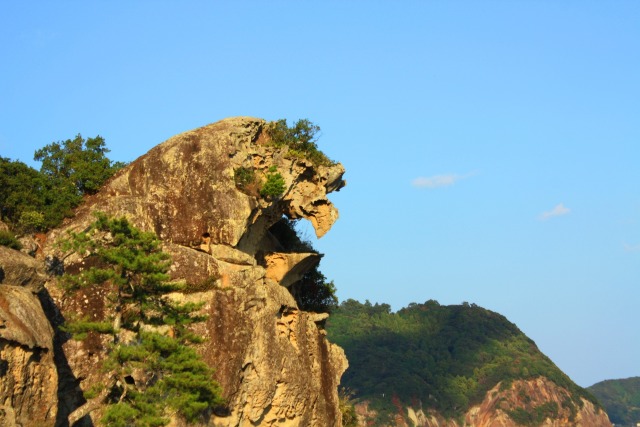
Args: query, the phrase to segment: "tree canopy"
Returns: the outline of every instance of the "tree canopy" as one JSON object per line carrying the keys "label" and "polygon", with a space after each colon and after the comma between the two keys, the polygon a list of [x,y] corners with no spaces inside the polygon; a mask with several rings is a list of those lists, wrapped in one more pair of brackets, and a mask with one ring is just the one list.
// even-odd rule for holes
{"label": "tree canopy", "polygon": [[333,312],[326,325],[329,339],[344,348],[351,365],[341,379],[344,385],[355,392],[356,397],[369,400],[380,411],[381,416],[395,414],[397,410],[393,399],[408,406],[420,402],[423,408],[433,409],[447,417],[458,417],[471,406],[481,402],[488,391],[500,382],[507,384],[513,380],[534,378],[543,376],[570,391],[574,399],[566,405],[581,406],[580,396],[596,402],[590,394],[576,385],[545,356],[541,353],[533,342],[503,316],[472,304],[444,306],[433,300],[420,304],[412,304],[394,313],[389,305],[347,300],[340,304]]}
{"label": "tree canopy", "polygon": [[99,136],[85,140],[79,134],[73,139],[52,143],[36,151],[34,156],[34,160],[43,162],[39,172],[22,162],[0,157],[0,219],[7,222],[17,232],[30,232],[43,231],[59,225],[63,219],[73,214],[73,209],[80,204],[84,195],[95,194],[104,183],[119,169],[125,165],[120,162],[113,162],[105,156],[109,151],[103,138]]}
{"label": "tree canopy", "polygon": [[601,402],[609,416],[610,421],[616,425],[627,426],[640,422],[640,377],[633,377],[631,378],[602,381],[588,388]]}
{"label": "tree canopy", "polygon": [[95,194],[99,189],[117,170],[125,164],[118,162],[113,162],[105,156],[110,151],[101,135],[94,138],[83,139],[79,133],[74,139],[68,139],[62,142],[54,142],[36,151],[34,155],[34,160],[42,162],[40,172],[53,181],[62,184],[72,186],[77,195]]}

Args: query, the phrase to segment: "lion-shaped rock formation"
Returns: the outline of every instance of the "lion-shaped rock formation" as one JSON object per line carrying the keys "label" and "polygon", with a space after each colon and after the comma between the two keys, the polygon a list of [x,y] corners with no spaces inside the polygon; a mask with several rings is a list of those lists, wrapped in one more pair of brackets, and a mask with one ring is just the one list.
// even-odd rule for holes
{"label": "lion-shaped rock formation", "polygon": [[[227,406],[210,418],[208,426],[341,426],[337,391],[340,378],[348,364],[341,348],[328,342],[320,325],[326,316],[300,310],[288,287],[319,262],[320,255],[313,253],[290,254],[284,251],[271,227],[283,217],[309,219],[319,237],[326,233],[339,216],[337,210],[327,198],[327,194],[344,186],[342,164],[320,166],[302,158],[288,156],[287,149],[270,145],[265,120],[242,117],[227,119],[175,136],[155,147],[120,171],[94,196],[88,197],[72,219],[48,235],[44,253],[53,269],[69,271],[82,268],[84,261],[76,255],[63,254],[54,243],[70,231],[81,231],[94,221],[93,212],[100,211],[116,217],[125,216],[135,227],[156,233],[163,242],[163,250],[172,256],[171,278],[187,283],[186,292],[174,295],[179,300],[205,302],[202,310],[208,319],[193,329],[206,340],[197,347],[205,361],[216,370],[216,380],[221,384]],[[100,367],[105,355],[105,343],[98,338],[75,342],[59,333],[56,340],[67,380],[61,381],[57,419],[81,420],[75,425],[99,425],[102,408],[98,405],[89,409],[81,393],[102,381]],[[60,322],[69,315],[101,318],[110,310],[104,288],[86,288],[72,296],[66,295],[53,279],[46,286],[54,317]],[[235,173],[240,169],[252,170],[260,180],[275,168],[285,181],[285,191],[280,197],[261,197],[257,189],[238,185]]]}

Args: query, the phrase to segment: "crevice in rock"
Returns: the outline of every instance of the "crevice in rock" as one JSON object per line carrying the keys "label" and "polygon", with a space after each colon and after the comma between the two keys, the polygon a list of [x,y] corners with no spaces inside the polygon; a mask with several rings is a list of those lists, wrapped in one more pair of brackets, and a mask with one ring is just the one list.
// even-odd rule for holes
{"label": "crevice in rock", "polygon": [[[74,410],[86,403],[86,400],[79,385],[80,381],[75,376],[69,364],[63,349],[63,345],[69,338],[68,334],[62,332],[59,328],[65,320],[46,288],[37,294],[45,314],[55,332],[53,340],[54,358],[54,362],[58,375],[58,382],[57,393],[58,405],[55,423],[55,427],[70,427],[67,418]],[[89,416],[85,416],[72,427],[93,427],[93,423]]]}

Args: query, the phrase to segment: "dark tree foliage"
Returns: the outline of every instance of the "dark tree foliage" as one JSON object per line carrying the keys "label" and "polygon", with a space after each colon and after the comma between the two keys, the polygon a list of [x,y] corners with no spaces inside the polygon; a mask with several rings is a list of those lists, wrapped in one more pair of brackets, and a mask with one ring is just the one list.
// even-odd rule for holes
{"label": "dark tree foliage", "polygon": [[36,151],[34,159],[42,162],[41,171],[36,170],[19,161],[14,161],[0,157],[0,218],[8,223],[17,232],[29,232],[44,231],[60,224],[64,218],[73,216],[73,209],[80,204],[84,195],[93,194],[124,164],[119,162],[113,162],[106,157],[107,149],[103,138],[99,137],[84,140],[79,134],[75,139],[50,144]]}
{"label": "dark tree foliage", "polygon": [[[193,314],[201,306],[191,303],[179,304],[167,297],[168,293],[182,289],[180,285],[168,282],[168,271],[171,261],[169,255],[161,251],[161,242],[154,234],[141,231],[130,224],[126,218],[115,219],[97,212],[97,220],[87,231],[70,234],[69,238],[61,243],[61,248],[91,258],[94,266],[75,275],[65,274],[60,282],[69,293],[86,286],[103,287],[110,292],[113,316],[99,320],[76,319],[69,321],[64,329],[78,339],[83,339],[89,334],[109,334],[113,337],[107,360],[103,367],[112,382],[106,385],[105,394],[100,396],[109,404],[102,422],[109,426],[160,426],[169,423],[167,408],[183,417],[187,422],[195,422],[208,414],[216,406],[222,403],[220,386],[213,380],[213,370],[206,365],[188,344],[202,340],[190,332],[188,326],[205,318]],[[139,381],[127,381],[127,376],[132,372],[144,373]],[[171,333],[160,333],[169,326]]]}
{"label": "dark tree foliage", "polygon": [[336,288],[333,281],[327,282],[326,278],[316,267],[305,274],[301,280],[292,285],[292,293],[300,309],[307,311],[320,313],[325,312],[330,313],[338,304],[338,299],[336,295]]}
{"label": "dark tree foliage", "polygon": [[635,425],[635,423],[640,422],[640,377],[632,377],[632,378],[602,381],[588,388],[589,391],[599,399],[609,416],[610,421],[616,425],[626,426]]}
{"label": "dark tree foliage", "polygon": [[392,414],[397,411],[391,399],[394,395],[407,406],[420,401],[423,408],[431,408],[448,417],[458,417],[472,405],[481,402],[488,391],[501,381],[505,384],[517,379],[527,379],[543,376],[571,392],[574,400],[567,405],[580,406],[580,396],[595,401],[589,393],[575,384],[538,350],[536,345],[503,316],[474,305],[441,306],[433,300],[420,304],[412,304],[393,314],[389,305],[347,300],[340,304],[333,312],[326,325],[329,339],[343,347],[351,364],[342,379],[344,385],[356,393],[356,397],[367,399],[384,414]]}
{"label": "dark tree foliage", "polygon": [[283,217],[269,228],[270,233],[276,237],[278,241],[282,246],[282,250],[285,252],[295,252],[299,253],[304,252],[317,252],[310,241],[302,240],[298,234],[295,227],[298,220],[291,220],[285,217]]}
{"label": "dark tree foliage", "polygon": [[27,212],[42,212],[47,210],[47,202],[49,199],[51,187],[48,181],[44,176],[34,169],[19,161],[11,161],[9,158],[0,158],[0,218],[5,221],[16,227],[22,215]]}

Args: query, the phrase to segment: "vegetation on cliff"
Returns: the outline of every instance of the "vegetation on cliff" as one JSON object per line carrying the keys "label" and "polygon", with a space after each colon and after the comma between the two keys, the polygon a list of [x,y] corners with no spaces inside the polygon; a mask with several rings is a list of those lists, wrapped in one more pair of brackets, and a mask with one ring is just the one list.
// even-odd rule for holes
{"label": "vegetation on cliff", "polygon": [[22,246],[15,236],[11,231],[7,230],[0,230],[0,245],[8,247],[12,249],[21,250]]}
{"label": "vegetation on cliff", "polygon": [[287,156],[294,158],[300,158],[310,160],[314,165],[330,166],[336,163],[328,158],[323,152],[319,150],[316,143],[317,139],[317,135],[320,131],[320,127],[314,124],[307,119],[298,120],[293,126],[288,126],[286,119],[281,119],[267,124],[266,132],[270,139],[270,143],[276,147],[288,147]]}
{"label": "vegetation on cliff", "polygon": [[40,172],[23,163],[0,157],[0,219],[7,222],[13,230],[24,233],[48,230],[60,224],[64,218],[72,215],[73,209],[81,203],[83,196],[94,194],[124,163],[110,161],[105,155],[110,151],[102,137],[83,139],[79,134],[73,139],[52,143],[36,151],[33,159],[42,162]]}
{"label": "vegetation on cliff", "polygon": [[587,388],[590,392],[598,398],[604,407],[609,416],[610,421],[616,425],[625,426],[634,426],[640,422],[640,377],[632,377],[632,378],[602,381]]}
{"label": "vegetation on cliff", "polygon": [[92,266],[75,274],[65,274],[59,280],[69,293],[85,287],[97,286],[107,290],[112,316],[98,319],[71,319],[64,328],[77,339],[84,339],[90,334],[110,334],[111,338],[103,368],[111,382],[103,385],[103,389],[86,390],[88,398],[98,399],[108,405],[102,422],[109,426],[160,426],[169,423],[167,408],[189,421],[194,421],[207,414],[216,406],[222,403],[220,386],[213,380],[213,372],[188,344],[202,341],[188,330],[188,325],[205,319],[194,314],[200,306],[192,303],[180,304],[168,297],[168,293],[182,289],[180,285],[168,282],[168,270],[171,262],[169,255],[161,251],[161,243],[154,234],[140,231],[123,218],[115,219],[97,212],[97,221],[86,231],[72,234],[60,244],[65,251],[82,255]]}
{"label": "vegetation on cliff", "polygon": [[[379,411],[381,424],[388,421],[384,418],[397,413],[399,407],[410,406],[433,410],[448,418],[460,417],[473,405],[481,402],[488,391],[499,383],[506,387],[514,380],[544,377],[571,392],[572,399],[563,404],[575,408],[582,406],[580,397],[596,402],[590,394],[575,384],[538,350],[535,344],[503,316],[472,304],[443,306],[432,300],[419,304],[413,303],[393,314],[389,305],[346,300],[335,309],[326,326],[330,340],[343,347],[351,364],[343,377],[343,384],[353,390],[357,398],[370,401],[372,407]],[[531,420],[512,414],[523,424],[536,423]]]}
{"label": "vegetation on cliff", "polygon": [[[277,148],[287,148],[286,157],[290,158],[305,159],[317,166],[329,166],[336,164],[331,160],[317,147],[317,137],[320,127],[305,119],[298,120],[293,126],[288,126],[286,118],[267,123],[264,131],[268,137],[268,144]],[[285,190],[285,182],[283,177],[277,170],[276,166],[271,166],[262,180],[253,168],[243,166],[234,170],[234,178],[236,185],[241,191],[254,196],[260,196],[266,199],[273,199],[282,195]]]}

